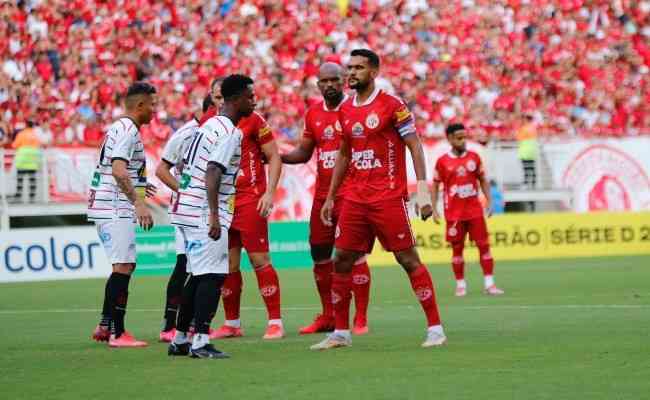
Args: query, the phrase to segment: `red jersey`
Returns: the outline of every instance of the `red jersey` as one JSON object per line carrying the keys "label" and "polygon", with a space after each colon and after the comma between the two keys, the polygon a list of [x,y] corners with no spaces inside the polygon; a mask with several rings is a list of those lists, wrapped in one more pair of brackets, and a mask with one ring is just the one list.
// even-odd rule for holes
{"label": "red jersey", "polygon": [[262,116],[255,112],[248,117],[241,119],[237,126],[242,132],[240,172],[236,182],[236,189],[235,206],[242,205],[258,201],[261,196],[265,193],[267,185],[265,168],[263,163],[264,155],[261,147],[275,139],[270,127]]}
{"label": "red jersey", "polygon": [[483,217],[483,208],[479,199],[479,192],[480,188],[479,179],[485,176],[483,165],[480,156],[476,153],[472,151],[467,151],[459,157],[450,151],[439,158],[436,163],[434,174],[434,184],[438,183],[442,183],[444,187],[444,196],[445,217],[447,221],[468,220]]}
{"label": "red jersey", "polygon": [[[340,105],[335,109],[329,110],[325,102],[322,101],[308,108],[305,118],[305,122],[304,137],[314,140],[315,144],[317,159],[317,175],[315,187],[315,199],[326,199],[333,174],[333,170],[341,139],[340,135],[341,127],[339,120],[339,113]],[[338,196],[344,196],[349,184],[348,174],[336,195]],[[344,97],[342,103],[348,99]]]}
{"label": "red jersey", "polygon": [[416,133],[413,116],[402,100],[377,88],[364,104],[358,104],[354,96],[341,105],[339,117],[342,127],[341,136],[349,143],[351,150],[351,160],[348,173],[351,181],[346,194],[346,200],[363,203],[381,201],[393,198],[407,198],[407,183],[405,145],[402,139],[408,135]]}

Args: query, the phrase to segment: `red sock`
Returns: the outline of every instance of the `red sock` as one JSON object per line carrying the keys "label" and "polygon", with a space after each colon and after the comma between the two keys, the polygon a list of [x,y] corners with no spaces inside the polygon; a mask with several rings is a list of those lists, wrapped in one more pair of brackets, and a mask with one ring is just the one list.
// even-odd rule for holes
{"label": "red sock", "polygon": [[425,313],[429,327],[441,324],[438,308],[436,302],[435,292],[429,271],[427,269],[423,264],[415,270],[409,276],[413,290],[421,305]]}
{"label": "red sock", "polygon": [[458,243],[460,244],[455,243],[452,247],[453,254],[452,261],[452,266],[453,270],[456,280],[464,280],[464,260],[463,255],[464,243]]}
{"label": "red sock", "polygon": [[332,290],[332,275],[334,266],[332,260],[326,262],[315,264],[313,272],[323,311],[322,314],[325,316],[333,317],[334,314],[332,304],[332,298],[331,294]]}
{"label": "red sock", "polygon": [[349,323],[350,305],[352,293],[352,273],[338,273],[334,272],[332,276],[332,301],[334,310],[335,322],[335,329],[340,330],[349,330]]}
{"label": "red sock", "polygon": [[270,263],[264,266],[255,270],[258,282],[258,286],[266,306],[269,320],[276,319],[281,319],[281,303],[279,279],[276,271]]}
{"label": "red sock", "polygon": [[240,308],[242,288],[243,284],[241,272],[238,271],[228,274],[222,288],[222,296],[225,315],[226,320],[238,320],[240,317]]}
{"label": "red sock", "polygon": [[371,279],[369,267],[366,261],[354,265],[352,271],[352,291],[354,295],[355,307],[355,323],[357,318],[364,324],[367,320],[367,308],[368,308]]}
{"label": "red sock", "polygon": [[480,257],[480,264],[482,269],[485,276],[493,275],[494,267],[494,261],[491,254],[489,244],[478,245]]}

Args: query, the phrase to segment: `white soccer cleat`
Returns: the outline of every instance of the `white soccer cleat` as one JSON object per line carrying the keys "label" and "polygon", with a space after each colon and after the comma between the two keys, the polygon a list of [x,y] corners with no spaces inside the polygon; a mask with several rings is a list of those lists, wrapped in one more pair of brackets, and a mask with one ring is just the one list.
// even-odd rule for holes
{"label": "white soccer cleat", "polygon": [[463,287],[457,286],[455,292],[455,296],[458,297],[462,297],[466,296],[467,291],[466,287]]}
{"label": "white soccer cleat", "polygon": [[491,286],[485,289],[484,292],[485,294],[494,296],[503,295],[505,292],[494,285]]}
{"label": "white soccer cleat", "polygon": [[350,347],[352,344],[351,336],[348,333],[347,335],[339,333],[331,333],[322,341],[310,347],[311,350],[326,350],[341,347]]}
{"label": "white soccer cleat", "polygon": [[447,341],[447,337],[442,333],[435,331],[428,331],[426,340],[420,345],[424,348],[433,347],[439,347],[444,345]]}

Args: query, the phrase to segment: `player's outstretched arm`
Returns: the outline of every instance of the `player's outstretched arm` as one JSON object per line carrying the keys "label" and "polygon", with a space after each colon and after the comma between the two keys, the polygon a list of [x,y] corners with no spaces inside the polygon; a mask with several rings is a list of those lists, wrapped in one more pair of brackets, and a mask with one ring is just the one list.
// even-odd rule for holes
{"label": "player's outstretched arm", "polygon": [[153,226],[153,219],[151,214],[146,205],[144,198],[138,196],[132,183],[127,168],[127,161],[120,159],[113,159],[112,164],[112,174],[114,179],[120,190],[134,206],[137,220],[139,224],[143,229],[148,230]]}
{"label": "player's outstretched arm", "polygon": [[403,137],[403,141],[409,149],[412,157],[417,183],[416,206],[416,211],[421,217],[424,220],[428,219],[433,213],[433,208],[431,202],[426,175],[426,165],[423,147],[416,133],[412,133]]}
{"label": "player's outstretched arm", "polygon": [[219,218],[219,187],[221,183],[222,175],[226,168],[216,162],[210,161],[207,166],[205,177],[206,181],[206,185],[208,205],[210,211],[209,220],[209,229],[208,236],[214,240],[218,240],[221,234],[221,230]]}
{"label": "player's outstretched arm", "polygon": [[351,157],[350,145],[348,141],[347,137],[343,136],[339,150],[337,154],[330,186],[326,200],[321,210],[321,219],[325,225],[330,226],[332,225],[332,212],[337,192],[343,181],[349,165]]}
{"label": "player's outstretched arm", "polygon": [[162,159],[155,170],[155,174],[161,182],[171,189],[172,191],[177,192],[179,188],[179,185],[177,181],[170,171],[173,165],[167,161]]}
{"label": "player's outstretched arm", "polygon": [[310,138],[302,137],[298,145],[290,152],[281,156],[282,162],[286,164],[300,164],[308,162],[311,158],[313,154],[315,147],[315,141]]}
{"label": "player's outstretched arm", "polygon": [[268,216],[272,210],[273,200],[281,174],[282,166],[282,161],[275,141],[271,141],[261,146],[262,151],[269,163],[269,179],[266,191],[260,199],[257,206],[257,210],[263,218]]}

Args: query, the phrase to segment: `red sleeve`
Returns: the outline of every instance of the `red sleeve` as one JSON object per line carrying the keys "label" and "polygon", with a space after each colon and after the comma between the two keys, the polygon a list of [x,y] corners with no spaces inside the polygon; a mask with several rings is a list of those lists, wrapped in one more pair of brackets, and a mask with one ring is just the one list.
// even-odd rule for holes
{"label": "red sleeve", "polygon": [[391,96],[393,100],[391,106],[392,111],[391,113],[391,117],[394,128],[399,132],[400,137],[404,137],[416,133],[415,122],[413,115],[405,103],[397,97]]}
{"label": "red sleeve", "polygon": [[256,139],[260,145],[266,144],[274,140],[274,136],[272,131],[270,127],[263,117],[258,115],[256,127],[255,132]]}

